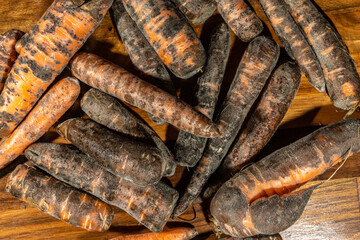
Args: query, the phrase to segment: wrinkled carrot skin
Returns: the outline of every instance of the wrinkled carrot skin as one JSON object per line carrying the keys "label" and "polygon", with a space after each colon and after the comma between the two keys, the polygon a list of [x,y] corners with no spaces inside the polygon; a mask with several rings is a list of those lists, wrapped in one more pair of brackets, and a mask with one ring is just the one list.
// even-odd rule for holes
{"label": "wrinkled carrot skin", "polygon": [[205,51],[200,41],[197,37],[194,31],[180,12],[176,9],[174,4],[169,0],[122,0],[124,6],[127,11],[158,55],[162,61],[172,72],[176,76],[184,79],[189,78],[197,73],[202,68],[205,63],[206,59]]}
{"label": "wrinkled carrot skin", "polygon": [[53,4],[49,7],[37,24],[21,39],[21,47],[19,47],[19,55],[9,75],[3,91],[0,96],[0,138],[8,136],[24,118],[54,79],[65,67],[70,59],[84,43],[101,21],[113,0],[93,0],[86,3],[79,8],[70,0],[55,0]]}
{"label": "wrinkled carrot skin", "polygon": [[12,29],[0,35],[0,91],[3,89],[5,81],[17,57],[17,53],[15,49],[16,42],[22,37],[24,33],[22,31],[18,30]]}
{"label": "wrinkled carrot skin", "polygon": [[22,164],[17,166],[17,168],[12,172],[7,181],[6,190],[15,197],[23,201],[60,220],[78,227],[91,231],[102,232],[108,230],[112,222],[114,214],[110,206],[95,198],[72,187],[50,176],[45,174],[41,171],[31,167]]}
{"label": "wrinkled carrot skin", "polygon": [[360,100],[360,80],[356,65],[340,35],[337,32],[317,9],[310,0],[284,0],[287,5],[292,16],[304,32],[319,60],[324,73],[327,92],[332,102],[336,107],[347,110],[356,106]]}
{"label": "wrinkled carrot skin", "polygon": [[263,25],[261,21],[256,14],[247,3],[243,0],[215,0],[217,5],[217,9],[223,18],[227,23],[231,29],[239,39],[245,42],[248,42],[259,35],[263,30]]}
{"label": "wrinkled carrot skin", "polygon": [[286,113],[299,88],[301,80],[301,73],[299,68],[295,63],[287,62],[276,68],[271,77],[268,81],[260,97],[258,102],[245,126],[233,143],[231,148],[218,170],[213,176],[211,183],[204,194],[205,198],[212,197],[221,186],[225,182],[249,163],[264,147],[268,143],[280,124]]}
{"label": "wrinkled carrot skin", "polygon": [[126,212],[152,231],[157,232],[161,231],[168,220],[178,198],[178,192],[162,182],[146,187],[141,187],[131,182],[112,174],[97,164],[94,160],[71,145],[50,143],[34,143],[25,152],[25,156],[40,168],[56,178],[74,187],[87,192],[97,197],[108,204],[118,207]]}
{"label": "wrinkled carrot skin", "polygon": [[2,140],[0,144],[0,169],[2,169],[16,158],[32,143],[38,140],[41,136],[45,134],[48,130],[74,103],[80,93],[80,89],[79,82],[74,78],[65,78],[56,83],[40,100],[20,125],[15,130],[10,136]]}
{"label": "wrinkled carrot skin", "polygon": [[184,227],[177,227],[179,228],[175,228],[164,231],[160,233],[150,233],[140,234],[121,236],[109,239],[112,240],[186,240],[191,239],[198,235],[198,233],[194,228]]}
{"label": "wrinkled carrot skin", "polygon": [[73,59],[70,64],[73,75],[77,77],[82,81],[87,84],[119,99],[150,113],[155,117],[161,118],[180,129],[194,134],[195,135],[206,137],[220,137],[218,129],[212,121],[200,113],[184,102],[178,99],[174,96],[142,80],[118,66],[93,54],[83,52],[76,55]]}
{"label": "wrinkled carrot skin", "polygon": [[296,61],[306,76],[310,84],[314,86],[317,90],[321,92],[325,91],[325,81],[323,72],[318,59],[315,53],[302,32],[301,28],[296,23],[289,12],[283,0],[260,0],[260,2],[277,35],[285,47],[286,50]]}
{"label": "wrinkled carrot skin", "polygon": [[[220,23],[214,30],[210,38],[209,50],[207,51],[208,58],[202,74],[197,80],[197,84],[193,101],[195,108],[209,118],[212,119],[215,109],[221,85],[223,79],[228,58],[230,50],[230,31],[226,23]],[[175,152],[176,162],[180,165],[190,167],[194,167],[200,159],[206,144],[207,138],[198,137],[184,131],[180,131],[174,148]]]}
{"label": "wrinkled carrot skin", "polygon": [[216,10],[216,6],[214,1],[212,0],[172,0],[176,6],[186,17],[190,22],[195,25],[199,24],[203,24],[214,12]]}
{"label": "wrinkled carrot skin", "polygon": [[166,165],[163,176],[171,176],[175,173],[176,165],[174,161],[174,156],[165,144],[151,127],[139,117],[133,113],[127,108],[113,97],[93,88],[86,92],[80,102],[80,104],[82,109],[91,119],[111,129],[128,135],[137,138],[153,142],[161,152],[162,158]]}
{"label": "wrinkled carrot skin", "polygon": [[198,197],[202,189],[210,177],[218,168],[239,131],[251,107],[259,95],[276,64],[279,57],[280,49],[276,42],[266,37],[262,36],[256,38],[250,43],[245,52],[238,67],[236,75],[231,85],[227,95],[221,107],[218,115],[216,121],[223,137],[219,138],[209,139],[205,148],[204,153],[195,170],[184,194],[180,199],[178,204],[175,209],[172,217],[175,218],[185,211],[190,204]]}
{"label": "wrinkled carrot skin", "polygon": [[162,177],[165,167],[165,162],[162,160],[161,151],[157,148],[147,143],[124,136],[113,132],[101,125],[89,119],[73,118],[65,121],[57,126],[58,133],[95,160],[100,165],[112,173],[127,180],[131,181],[140,186],[147,186],[157,183]]}
{"label": "wrinkled carrot skin", "polygon": [[[210,209],[213,217],[214,217],[224,233],[233,236],[243,237],[261,233],[258,230],[265,224],[270,225],[265,221],[276,209],[266,209],[266,201],[275,198],[289,198],[296,188],[306,183],[349,156],[360,151],[360,138],[359,134],[360,128],[360,120],[356,119],[349,119],[326,126],[299,140],[283,148],[278,150],[238,173],[221,187],[212,200]],[[263,207],[261,210],[253,206],[260,202]],[[279,207],[286,211],[291,211],[291,209],[286,209],[286,204]],[[259,211],[263,211],[261,216],[255,216]],[[277,216],[285,219],[293,216],[284,216]],[[302,210],[296,219],[292,219],[293,223],[301,214]],[[265,220],[259,223],[259,217]],[[252,220],[256,218],[257,224]],[[296,201],[297,196],[292,201]],[[287,202],[291,205],[291,201]]]}

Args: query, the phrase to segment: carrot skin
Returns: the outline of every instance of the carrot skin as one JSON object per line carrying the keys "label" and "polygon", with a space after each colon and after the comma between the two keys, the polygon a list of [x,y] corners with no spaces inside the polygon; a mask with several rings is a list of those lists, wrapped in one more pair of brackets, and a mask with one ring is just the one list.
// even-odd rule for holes
{"label": "carrot skin", "polygon": [[15,130],[10,136],[2,140],[0,144],[0,169],[2,169],[20,155],[29,145],[38,140],[41,136],[45,134],[52,125],[69,109],[76,100],[80,92],[79,82],[74,78],[69,77],[61,80],[54,85],[40,100],[37,104],[24,120]]}
{"label": "carrot skin", "polygon": [[171,176],[175,173],[176,167],[174,160],[174,156],[165,144],[151,127],[139,117],[130,111],[126,106],[122,104],[114,98],[94,88],[85,93],[80,103],[82,109],[91,119],[111,129],[133,137],[153,142],[161,152],[162,156],[162,160],[166,161],[166,167],[163,176]]}
{"label": "carrot skin", "polygon": [[120,208],[136,219],[140,223],[147,227],[150,230],[156,232],[162,231],[175,205],[178,195],[177,191],[162,182],[146,187],[141,187],[131,182],[112,174],[97,164],[96,161],[86,155],[72,145],[48,143],[37,143],[31,145],[25,152],[25,156],[40,168],[56,178],[66,183],[89,193],[109,204]]}
{"label": "carrot skin", "polygon": [[[206,116],[211,119],[213,116],[218,98],[222,81],[224,76],[226,66],[230,50],[230,31],[228,27],[225,23],[220,23],[214,30],[210,38],[209,50],[207,51],[208,58],[202,74],[197,80],[197,84],[193,101],[195,108]],[[194,167],[200,159],[208,138],[199,137],[180,130],[175,146],[175,150],[176,162],[180,165],[190,167]]]}
{"label": "carrot skin", "polygon": [[23,164],[18,166],[9,176],[5,190],[15,197],[25,202],[58,219],[75,226],[83,228],[89,231],[95,231],[100,232],[108,230],[112,222],[114,214],[111,207],[97,199],[72,187],[50,176],[45,174],[41,171]]}
{"label": "carrot skin", "polygon": [[203,24],[214,12],[216,10],[216,6],[214,1],[212,0],[172,0],[177,8],[183,13],[190,22],[195,25],[199,24]]}
{"label": "carrot skin", "polygon": [[186,240],[191,239],[198,235],[198,233],[195,228],[183,227],[179,227],[164,231],[160,233],[150,233],[140,234],[121,236],[109,239],[112,240],[153,240],[151,239],[158,240]]}
{"label": "carrot skin", "polygon": [[158,117],[165,120],[169,123],[185,131],[204,137],[219,137],[219,131],[213,122],[202,114],[197,111],[184,102],[178,99],[174,96],[142,80],[118,66],[93,54],[87,53],[79,53],[73,59],[70,64],[73,75],[78,77],[82,81],[87,84],[132,105],[151,113],[154,117]]}
{"label": "carrot skin", "polygon": [[216,0],[217,8],[219,12],[225,21],[229,26],[235,34],[241,41],[248,42],[259,35],[263,30],[263,25],[261,21],[256,14],[244,0]]}
{"label": "carrot skin", "polygon": [[284,0],[292,16],[304,32],[319,60],[324,73],[327,92],[331,100],[336,107],[343,109],[348,110],[356,106],[360,100],[360,80],[355,63],[341,37],[337,32],[317,9],[311,1],[303,0],[298,0],[294,1],[290,0]]}
{"label": "carrot skin", "polygon": [[[354,153],[360,152],[360,137],[358,133],[360,129],[360,120],[356,119],[348,119],[319,129],[311,134],[283,148],[278,150],[240,172],[224,184],[215,195],[211,202],[210,210],[212,215],[225,233],[233,236],[244,237],[256,234],[262,233],[260,229],[267,231],[272,228],[282,231],[299,218],[312,190],[298,191],[296,189]],[[292,210],[287,207],[302,199],[304,204],[299,205],[295,213],[289,214],[294,216],[288,216],[288,212]],[[274,212],[278,213],[278,221],[282,224],[277,224],[273,220],[273,227],[269,220]],[[255,214],[261,210],[256,208],[257,203],[262,205],[262,221]],[[268,204],[264,201],[269,200]],[[256,222],[251,219],[256,219]]]}
{"label": "carrot skin", "polygon": [[205,198],[212,197],[221,186],[225,182],[249,163],[265,146],[268,143],[280,124],[297,92],[299,88],[301,80],[301,73],[298,66],[294,63],[290,62],[286,62],[277,67],[268,81],[259,99],[259,101],[246,124],[246,125],[234,141],[230,150],[217,171],[213,176],[211,183],[204,194]]}
{"label": "carrot skin", "polygon": [[219,138],[209,139],[205,148],[204,153],[193,174],[185,193],[180,199],[178,204],[175,209],[172,217],[175,218],[185,211],[190,204],[198,197],[202,189],[210,177],[217,169],[239,131],[251,107],[259,95],[265,83],[275,66],[279,57],[280,50],[278,45],[272,40],[266,37],[262,36],[254,39],[247,48],[238,67],[236,75],[231,85],[227,95],[216,119],[223,138]]}
{"label": "carrot skin", "polygon": [[308,42],[301,29],[296,23],[289,12],[283,0],[269,0],[271,1],[259,0],[270,22],[289,55],[293,57],[299,65],[301,70],[306,76],[310,84],[314,86],[319,92],[325,91],[325,82],[324,75],[317,56]]}
{"label": "carrot skin", "polygon": [[186,20],[171,1],[167,0],[122,0],[125,8],[140,30],[157,53],[160,58],[163,62],[177,77],[185,79],[194,75],[202,68],[205,63],[206,59],[205,51],[200,41],[197,37],[196,34]]}

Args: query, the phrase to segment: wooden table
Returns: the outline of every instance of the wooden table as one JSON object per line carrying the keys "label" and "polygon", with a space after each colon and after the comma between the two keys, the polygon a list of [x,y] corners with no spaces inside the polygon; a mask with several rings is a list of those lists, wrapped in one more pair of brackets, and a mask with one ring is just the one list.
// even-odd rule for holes
{"label": "wooden table", "polygon": [[[293,226],[281,234],[283,239],[360,239],[360,204],[359,199],[360,153],[349,158],[345,164],[331,180],[327,181],[315,190],[303,215]],[[14,198],[4,190],[7,175],[18,164],[27,160],[20,156],[13,164],[0,171],[0,239],[108,239],[119,235],[148,231],[133,219],[117,208],[114,223],[107,233],[90,233],[57,220],[26,204]],[[318,92],[303,78],[299,91],[283,121],[279,130],[262,154],[264,155],[305,135],[320,126],[341,120],[346,112],[333,107],[326,94]],[[343,38],[358,66],[360,62],[360,0],[316,0],[315,2],[321,7],[334,24]],[[3,1],[0,6],[0,32],[4,32],[9,29],[14,28],[26,31],[32,27],[51,3],[52,0],[33,1],[29,0]],[[131,63],[107,13],[104,20],[85,45],[83,50],[95,53],[120,65],[134,73],[138,72]],[[190,221],[178,220],[168,223],[167,227],[190,224],[196,227],[201,234],[197,239],[217,239],[212,232],[212,225],[206,222],[200,203],[193,206],[197,212],[196,220]],[[235,73],[236,68],[246,45],[232,36],[232,49],[225,77],[224,89],[228,86]],[[152,123],[143,111],[135,109],[157,132],[160,136],[164,140],[171,146],[176,138],[178,130],[166,124],[158,125]],[[182,99],[189,102],[191,89],[194,85],[195,79],[185,80],[174,79]],[[203,26],[193,26],[202,39],[206,39],[206,34],[218,17],[214,17]],[[65,142],[52,129],[40,141]],[[271,28],[257,0],[249,0],[262,20]],[[74,116],[83,115],[76,103],[72,108],[61,120]],[[178,168],[176,174],[170,179],[174,186],[187,171],[182,168]],[[321,181],[326,180],[335,169],[331,169],[316,180]],[[193,210],[189,208],[183,218],[190,220],[193,216]],[[355,112],[352,117],[360,118],[360,112]],[[270,33],[278,43],[279,41],[271,29]]]}

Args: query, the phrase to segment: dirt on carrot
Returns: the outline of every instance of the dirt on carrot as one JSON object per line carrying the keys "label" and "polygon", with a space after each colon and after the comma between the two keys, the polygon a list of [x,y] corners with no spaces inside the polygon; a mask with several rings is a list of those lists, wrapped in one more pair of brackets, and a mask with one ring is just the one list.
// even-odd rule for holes
{"label": "dirt on carrot", "polygon": [[184,14],[189,21],[196,25],[198,24],[202,24],[213,14],[216,9],[215,1],[211,0],[172,0],[177,8]]}

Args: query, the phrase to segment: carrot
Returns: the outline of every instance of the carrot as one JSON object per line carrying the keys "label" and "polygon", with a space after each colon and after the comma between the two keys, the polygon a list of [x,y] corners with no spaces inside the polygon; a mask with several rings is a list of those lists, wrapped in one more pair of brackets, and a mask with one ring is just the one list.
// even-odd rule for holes
{"label": "carrot", "polygon": [[97,161],[102,166],[113,174],[135,183],[141,186],[147,186],[158,182],[162,177],[165,167],[165,163],[162,159],[160,150],[150,144],[128,138],[122,135],[117,134],[111,131],[99,124],[89,119],[73,118],[65,121],[57,126],[57,130],[59,134],[68,140],[81,150]]}
{"label": "carrot", "polygon": [[18,47],[19,51],[19,56],[10,72],[4,89],[0,96],[0,138],[8,136],[24,118],[54,79],[57,75],[61,73],[70,59],[84,43],[103,18],[108,8],[109,8],[113,0],[94,0],[88,1],[80,6],[75,5],[72,0],[55,0],[39,21],[21,40],[21,47]]}
{"label": "carrot", "polygon": [[219,137],[219,132],[214,123],[209,119],[195,110],[184,102],[178,99],[174,96],[140,79],[118,66],[93,54],[87,53],[79,53],[73,59],[70,64],[73,75],[78,77],[80,80],[89,85],[107,93],[115,97],[150,113],[155,117],[163,119],[169,123],[185,131],[204,137]]}
{"label": "carrot", "polygon": [[17,54],[15,49],[15,45],[18,40],[22,37],[24,33],[23,32],[18,30],[12,29],[0,35],[0,91],[3,89],[5,81],[17,57]]}
{"label": "carrot", "polygon": [[97,164],[97,162],[71,145],[50,143],[34,143],[25,152],[26,157],[40,168],[56,178],[74,187],[87,192],[97,197],[108,204],[118,207],[134,217],[137,221],[153,231],[157,232],[161,231],[168,220],[178,198],[178,194],[176,190],[161,182],[144,188],[122,178],[115,176]]}
{"label": "carrot", "polygon": [[217,8],[219,12],[225,21],[229,26],[236,36],[240,38],[243,42],[248,42],[260,34],[263,30],[263,25],[261,21],[256,14],[247,3],[243,0],[216,0]]}
{"label": "carrot", "polygon": [[46,133],[51,126],[69,109],[76,100],[80,92],[79,82],[73,78],[65,78],[56,83],[42,98],[19,126],[15,130],[10,136],[2,140],[0,144],[0,169],[2,169],[16,158],[32,143],[38,140],[42,135]]}
{"label": "carrot", "polygon": [[279,57],[280,50],[278,45],[272,40],[266,37],[262,36],[256,38],[250,43],[245,52],[238,67],[237,72],[218,114],[216,120],[223,138],[219,138],[209,139],[205,148],[204,153],[195,170],[184,194],[180,199],[173,213],[173,218],[175,218],[185,211],[187,208],[199,195],[206,182],[219,166],[221,162],[239,131],[251,107],[259,95],[266,81],[274,68]]}
{"label": "carrot", "polygon": [[224,233],[232,236],[243,237],[258,234],[273,234],[284,230],[293,224],[301,215],[314,188],[297,190],[298,187],[304,184],[351,155],[360,151],[360,119],[348,119],[319,129],[311,134],[283,148],[276,151],[237,174],[223,185],[215,195],[211,202],[211,214]]}
{"label": "carrot", "polygon": [[341,37],[337,32],[317,9],[311,1],[303,0],[298,0],[294,1],[290,0],[284,0],[287,5],[292,16],[302,29],[315,52],[319,60],[324,73],[327,92],[331,100],[336,107],[347,110],[356,106],[360,100],[360,88],[359,84],[360,80],[355,63]]}
{"label": "carrot", "polygon": [[204,193],[205,198],[212,197],[221,185],[234,175],[250,162],[270,140],[280,124],[297,92],[301,81],[301,73],[297,65],[290,62],[286,62],[277,67],[268,81],[258,102],[251,114],[245,126],[236,138],[232,145],[229,152],[223,161],[217,172],[213,174],[213,178],[210,185]]}
{"label": "carrot", "polygon": [[174,157],[168,148],[152,128],[147,125],[148,124],[129,110],[129,109],[114,98],[96,89],[92,88],[86,93],[84,95],[80,103],[82,109],[91,119],[111,129],[145,141],[152,141],[161,152],[162,160],[166,162],[166,168],[163,174],[165,176],[171,176],[175,173],[176,165],[174,161]]}
{"label": "carrot", "polygon": [[198,24],[202,24],[213,14],[216,9],[215,1],[211,0],[172,0],[177,8],[184,14],[189,21],[196,25]]}
{"label": "carrot", "polygon": [[112,222],[114,214],[111,207],[97,199],[45,174],[41,171],[23,164],[22,164],[17,166],[15,170],[9,176],[5,190],[15,197],[25,202],[58,219],[75,226],[83,228],[89,231],[95,231],[100,232],[108,230]]}
{"label": "carrot", "polygon": [[198,72],[202,68],[205,63],[206,59],[205,51],[200,41],[191,27],[170,0],[122,0],[125,8],[139,28],[165,65],[179,78],[189,78]]}
{"label": "carrot", "polygon": [[198,233],[195,228],[187,227],[178,227],[176,228],[170,229],[160,233],[150,233],[140,234],[121,236],[109,239],[112,240],[186,240],[191,239],[198,235]]}
{"label": "carrot", "polygon": [[[208,59],[201,76],[197,80],[197,85],[193,102],[196,104],[195,108],[206,116],[211,119],[213,116],[215,109],[228,58],[230,49],[230,32],[228,26],[224,23],[220,23],[214,30],[210,38],[209,50],[207,51]],[[200,159],[208,138],[198,137],[186,132],[180,130],[175,146],[175,154],[177,163],[183,166],[194,167]]]}
{"label": "carrot", "polygon": [[[175,96],[176,94],[176,90],[168,72],[155,51],[138,28],[124,8],[122,4],[121,0],[116,0],[112,6],[112,15],[119,34],[122,40],[132,62],[145,76],[141,76],[145,80]],[[166,123],[162,120],[157,118],[153,118],[150,113],[150,117],[152,121],[158,124]]]}
{"label": "carrot", "polygon": [[325,81],[323,72],[318,59],[315,53],[302,32],[301,28],[296,23],[289,12],[283,0],[259,0],[262,6],[275,31],[279,37],[289,55],[293,57],[299,65],[301,70],[306,76],[310,84],[314,86],[318,91],[323,92],[325,89]]}
{"label": "carrot", "polygon": [[251,237],[242,238],[234,237],[228,237],[222,238],[219,240],[242,240],[240,239],[247,240],[283,240],[283,239],[280,234],[276,234],[272,235],[258,235]]}

